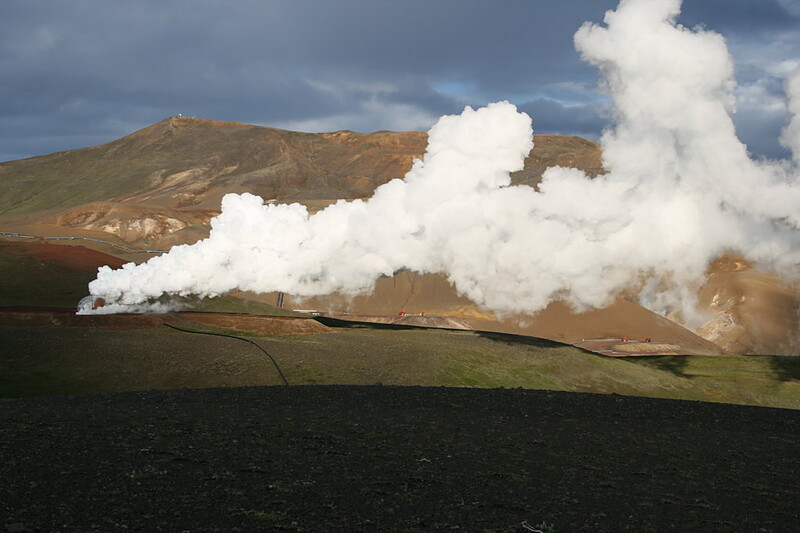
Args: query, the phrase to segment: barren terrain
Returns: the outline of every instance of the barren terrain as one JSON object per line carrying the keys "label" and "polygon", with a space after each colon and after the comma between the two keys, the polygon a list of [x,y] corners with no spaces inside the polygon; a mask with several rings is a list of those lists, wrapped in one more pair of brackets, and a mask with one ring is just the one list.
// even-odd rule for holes
{"label": "barren terrain", "polygon": [[[291,296],[278,309],[275,295],[250,295],[186,302],[193,311],[160,315],[75,316],[74,307],[99,265],[149,258],[91,241],[40,241],[9,239],[0,244],[0,399],[0,526],[9,532],[70,530],[223,531],[473,531],[524,532],[540,526],[555,531],[791,531],[799,519],[797,442],[800,435],[800,357],[723,355],[672,322],[621,299],[612,309],[579,315],[557,305],[527,324],[511,321],[522,335],[463,329],[499,323],[453,293],[444,279],[404,273],[382,281],[373,297],[339,302],[341,320],[293,313]],[[674,339],[679,345],[652,342],[663,352],[716,354],[608,358],[574,346],[529,336],[538,332],[557,338],[599,337],[608,330],[631,339],[605,339],[613,351],[641,349],[633,334]],[[285,387],[275,366],[252,343],[268,351],[291,385]],[[360,306],[379,315],[343,315]],[[215,335],[184,333],[164,326],[168,324]],[[603,345],[582,345],[602,353]],[[115,255],[77,245],[86,243]],[[353,322],[377,317],[376,323]]]}
{"label": "barren terrain", "polygon": [[556,532],[794,531],[798,522],[800,412],[615,396],[538,391],[370,386],[366,387],[266,387],[52,397],[0,401],[0,514],[6,531],[103,530],[194,531],[474,531],[523,533],[540,524]]}
{"label": "barren terrain", "polygon": [[[172,117],[103,146],[63,152],[0,164],[4,192],[0,197],[0,230],[49,231],[53,226],[81,232],[103,232],[140,247],[167,247],[176,243],[193,242],[208,232],[207,221],[218,211],[222,195],[231,192],[250,192],[268,200],[284,203],[300,202],[313,212],[339,199],[368,198],[377,186],[405,175],[415,158],[423,156],[428,134],[417,132],[390,132],[360,133],[345,131],[321,134],[300,133],[244,124]],[[556,165],[585,168],[595,173],[602,172],[599,149],[595,144],[576,137],[537,135],[535,147],[526,160],[525,169],[514,175],[514,183],[537,184],[546,167]]]}

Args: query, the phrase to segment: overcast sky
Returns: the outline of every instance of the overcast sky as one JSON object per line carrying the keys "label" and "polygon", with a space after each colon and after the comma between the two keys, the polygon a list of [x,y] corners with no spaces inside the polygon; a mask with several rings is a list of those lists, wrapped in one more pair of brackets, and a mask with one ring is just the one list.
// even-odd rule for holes
{"label": "overcast sky", "polygon": [[[535,132],[569,134],[595,139],[607,124],[596,71],[582,62],[574,49],[572,35],[584,21],[602,21],[604,11],[616,7],[617,0],[336,0],[175,0],[0,0],[0,162],[108,142],[172,115],[251,123],[304,131],[426,130],[439,116],[506,99],[533,116]],[[782,79],[800,62],[800,0],[685,0],[679,22],[690,27],[700,24],[724,35],[736,63],[738,112],[735,118],[739,135],[756,156],[785,157],[777,139],[786,118]]]}

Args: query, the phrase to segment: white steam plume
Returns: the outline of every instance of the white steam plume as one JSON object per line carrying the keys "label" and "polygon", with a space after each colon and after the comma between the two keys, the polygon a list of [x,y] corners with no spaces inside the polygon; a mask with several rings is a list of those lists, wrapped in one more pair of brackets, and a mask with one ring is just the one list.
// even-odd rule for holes
{"label": "white steam plume", "polygon": [[[546,170],[539,189],[510,185],[510,172],[520,169],[533,143],[530,119],[506,102],[475,110],[467,107],[461,116],[445,116],[430,130],[428,150],[404,178],[380,186],[368,201],[339,202],[312,216],[300,205],[264,205],[262,199],[249,194],[225,196],[208,238],[193,245],[183,245],[140,265],[128,264],[116,271],[104,266],[90,285],[91,294],[121,305],[141,304],[167,294],[212,296],[236,289],[310,296],[339,291],[353,293],[371,290],[376,278],[404,268],[421,272],[445,272],[458,290],[479,304],[499,312],[536,312],[556,298],[580,308],[607,306],[621,290],[638,287],[645,302],[658,311],[690,303],[710,261],[726,251],[736,251],[771,268],[793,273],[800,261],[800,188],[794,167],[753,163],[736,135],[729,113],[734,109],[732,62],[721,35],[675,25],[680,0],[622,0],[617,10],[606,13],[606,27],[587,23],[575,34],[575,44],[584,59],[600,69],[613,100],[615,126],[601,137],[607,174],[590,180],[582,171],[557,167]],[[783,141],[797,148],[796,122],[793,118]]]}
{"label": "white steam plume", "polygon": [[795,162],[800,164],[800,66],[792,72],[787,80],[785,85],[789,100],[788,106],[791,119],[789,123],[782,133],[781,140],[782,144],[791,150]]}

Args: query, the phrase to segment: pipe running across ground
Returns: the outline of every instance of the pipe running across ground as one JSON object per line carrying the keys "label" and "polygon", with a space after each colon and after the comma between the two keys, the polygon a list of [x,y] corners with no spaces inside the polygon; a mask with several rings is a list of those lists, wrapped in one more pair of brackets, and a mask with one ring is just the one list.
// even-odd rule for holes
{"label": "pipe running across ground", "polygon": [[280,376],[285,386],[289,385],[288,381],[280,367],[273,357],[261,346],[253,341],[245,338],[226,334],[191,330],[182,328],[166,323],[162,324],[169,328],[188,333],[210,335],[215,336],[226,337],[247,342],[254,345],[266,355],[272,362]]}
{"label": "pipe running across ground", "polygon": [[82,240],[95,242],[108,245],[120,249],[131,252],[140,253],[167,253],[168,250],[135,249],[124,246],[99,239],[86,237],[76,237],[72,236],[66,237],[43,237],[18,233],[4,232],[0,232],[0,235],[8,237],[17,238],[51,240]]}

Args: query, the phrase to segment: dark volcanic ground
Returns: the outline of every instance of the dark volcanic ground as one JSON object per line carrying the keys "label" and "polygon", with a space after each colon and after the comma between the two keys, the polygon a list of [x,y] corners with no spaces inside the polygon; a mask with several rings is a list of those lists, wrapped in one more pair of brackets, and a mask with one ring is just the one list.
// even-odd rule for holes
{"label": "dark volcanic ground", "polygon": [[546,391],[433,388],[313,386],[193,390],[0,400],[0,527],[8,531],[244,531],[267,530],[310,531],[520,531],[546,521],[555,532],[692,531],[784,532],[798,530],[800,507],[800,411]]}

